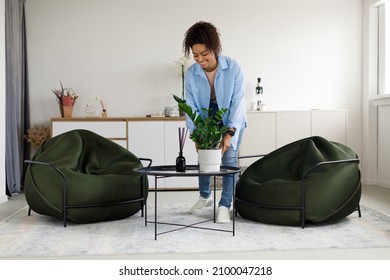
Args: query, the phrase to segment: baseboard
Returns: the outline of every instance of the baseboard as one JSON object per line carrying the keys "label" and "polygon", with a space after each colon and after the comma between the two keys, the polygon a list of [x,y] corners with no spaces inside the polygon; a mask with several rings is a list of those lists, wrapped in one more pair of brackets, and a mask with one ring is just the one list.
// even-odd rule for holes
{"label": "baseboard", "polygon": [[390,181],[386,180],[378,180],[377,178],[373,179],[369,179],[362,177],[361,180],[362,184],[367,185],[376,185],[388,188],[390,188]]}
{"label": "baseboard", "polygon": [[[175,187],[176,188],[163,187],[159,188],[158,186],[157,191],[161,192],[159,191],[181,191],[179,192],[184,191],[196,191],[199,189],[197,188],[189,187],[185,188]],[[157,189],[154,187],[149,187],[149,191],[152,192],[153,192]]]}
{"label": "baseboard", "polygon": [[390,182],[386,181],[381,181],[380,179],[377,183],[377,185],[388,188],[390,188]]}
{"label": "baseboard", "polygon": [[0,197],[0,204],[4,203],[8,201],[8,196],[7,195],[3,195],[1,196]]}
{"label": "baseboard", "polygon": [[372,180],[368,179],[369,180],[362,178],[361,181],[363,185],[377,185],[378,182],[376,180]]}

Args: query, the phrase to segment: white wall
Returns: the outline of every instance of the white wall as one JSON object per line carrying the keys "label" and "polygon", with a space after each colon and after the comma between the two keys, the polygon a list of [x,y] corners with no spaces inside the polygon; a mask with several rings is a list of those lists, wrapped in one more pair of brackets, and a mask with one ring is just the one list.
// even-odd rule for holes
{"label": "white wall", "polygon": [[65,86],[74,88],[80,95],[74,115],[84,116],[83,108],[97,96],[107,101],[108,116],[142,116],[162,110],[165,106],[174,104],[171,94],[180,94],[181,85],[175,60],[182,56],[182,41],[185,30],[198,20],[212,21],[221,31],[223,54],[236,58],[241,64],[246,75],[247,103],[255,99],[254,89],[257,77],[262,77],[265,103],[271,109],[291,109],[316,108],[349,109],[348,144],[359,154],[361,150],[362,33],[362,0],[200,0],[196,1],[182,0],[114,0],[26,0],[28,56],[32,123],[48,123],[50,118],[60,116],[52,89],[59,87],[60,79]]}
{"label": "white wall", "polygon": [[0,138],[0,204],[7,201],[6,191],[5,172],[5,136],[4,138],[5,132],[5,0],[0,0],[0,117],[0,133],[1,137]]}

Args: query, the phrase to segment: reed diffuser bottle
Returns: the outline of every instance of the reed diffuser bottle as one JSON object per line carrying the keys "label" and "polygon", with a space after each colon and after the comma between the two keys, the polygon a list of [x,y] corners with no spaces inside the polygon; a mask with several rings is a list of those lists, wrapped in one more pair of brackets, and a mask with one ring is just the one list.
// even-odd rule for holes
{"label": "reed diffuser bottle", "polygon": [[185,172],[186,170],[186,161],[185,157],[184,157],[182,152],[179,152],[179,156],[176,159],[176,171],[179,172]]}
{"label": "reed diffuser bottle", "polygon": [[179,155],[176,159],[176,171],[179,172],[185,172],[186,170],[186,160],[184,156],[183,155],[183,151],[184,145],[186,138],[188,129],[186,128],[178,128],[179,138]]}

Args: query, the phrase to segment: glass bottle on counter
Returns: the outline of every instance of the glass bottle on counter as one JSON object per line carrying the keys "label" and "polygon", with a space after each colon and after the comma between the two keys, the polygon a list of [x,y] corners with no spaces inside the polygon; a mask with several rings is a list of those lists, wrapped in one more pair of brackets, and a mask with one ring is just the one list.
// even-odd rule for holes
{"label": "glass bottle on counter", "polygon": [[257,111],[260,111],[262,108],[261,100],[260,99],[260,95],[264,94],[263,93],[263,87],[261,83],[261,78],[257,78],[256,95],[257,93]]}

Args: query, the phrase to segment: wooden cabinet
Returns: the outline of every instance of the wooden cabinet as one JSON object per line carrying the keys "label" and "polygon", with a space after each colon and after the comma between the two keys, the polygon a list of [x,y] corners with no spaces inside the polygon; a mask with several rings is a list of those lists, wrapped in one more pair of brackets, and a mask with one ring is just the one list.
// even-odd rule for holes
{"label": "wooden cabinet", "polygon": [[[165,127],[164,131],[165,131],[164,137],[165,149],[164,147],[165,155],[164,160],[165,164],[170,165],[176,165],[176,159],[179,153],[179,147],[178,128],[185,127],[185,121],[168,121],[164,123]],[[198,177],[171,177],[163,180],[159,182],[159,186],[164,180],[165,188],[198,188]],[[189,137],[189,133],[187,133],[187,136],[183,151],[183,155],[186,159],[186,165],[197,165],[198,161],[198,156],[195,147],[195,145]]]}
{"label": "wooden cabinet", "polygon": [[148,158],[152,159],[152,165],[163,165],[165,162],[164,158],[165,156],[164,148],[165,150],[165,145],[163,137],[164,133],[164,121],[128,121],[128,140],[129,144],[128,149],[130,151],[134,154],[139,157]]}
{"label": "wooden cabinet", "polygon": [[[185,121],[176,121],[174,122],[165,122],[165,133],[164,137],[165,145],[165,163],[173,166],[176,162],[176,158],[179,153],[179,147],[178,128],[185,128]],[[183,151],[183,154],[186,159],[186,164],[191,165],[196,165],[198,161],[197,152],[196,154],[195,145],[192,141],[189,136],[189,132],[188,131]]]}
{"label": "wooden cabinet", "polygon": [[332,111],[315,110],[311,112],[312,118],[312,135],[317,135],[325,138],[331,141],[338,142],[343,144],[347,144],[347,135],[348,115],[346,110]]}
{"label": "wooden cabinet", "polygon": [[123,118],[106,118],[108,119],[98,118],[53,118],[51,122],[51,132],[52,136],[56,136],[63,133],[71,130],[80,129],[84,129],[89,130],[98,134],[115,142],[123,147],[127,149],[128,148],[127,133],[127,120]]}
{"label": "wooden cabinet", "polygon": [[[244,133],[240,149],[240,155],[245,156],[249,155],[266,154],[274,150],[294,141],[311,136],[320,136],[332,141],[338,142],[343,144],[347,144],[347,119],[348,115],[346,110],[314,110],[312,111],[274,111],[248,112],[248,126]],[[252,158],[250,159],[240,159],[240,166],[248,166],[259,158]]]}
{"label": "wooden cabinet", "polygon": [[[185,119],[178,117],[162,118],[67,118],[52,118],[52,135],[54,136],[73,129],[88,129],[121,145],[139,157],[152,159],[154,165],[174,165],[179,152],[178,133],[178,127],[185,127]],[[248,127],[245,131],[240,148],[240,155],[267,154],[280,147],[297,140],[314,135],[321,136],[329,140],[347,144],[347,110],[339,110],[326,111],[320,110],[312,111],[272,111],[248,112]],[[167,189],[187,188],[198,188],[197,178],[191,177],[175,178],[177,177],[159,181],[159,187]],[[194,145],[188,133],[184,149],[184,156],[188,165],[197,165],[197,153]],[[248,166],[258,159],[243,159],[239,161],[241,166]],[[155,184],[154,179],[149,181],[152,189]]]}
{"label": "wooden cabinet", "polygon": [[[128,121],[128,132],[129,150],[140,157],[147,157],[153,159],[153,166],[164,165],[175,165],[179,151],[178,132],[178,127],[185,127],[185,120],[171,121],[172,120],[162,121],[136,120],[133,119]],[[186,188],[198,188],[196,178],[192,177],[173,177],[160,180],[158,184],[159,188],[171,189]],[[186,164],[197,164],[197,154],[194,145],[187,134],[187,138],[184,149],[184,156],[186,159]],[[150,187],[154,189],[155,185],[154,176],[150,176],[149,181]]]}
{"label": "wooden cabinet", "polygon": [[[250,155],[266,154],[275,149],[276,145],[276,112],[263,112],[258,114],[252,113],[248,113],[247,118],[248,126],[245,130],[242,140],[240,148],[240,154],[245,156]],[[240,160],[240,166],[248,166],[258,158],[252,158],[250,159],[244,159]]]}
{"label": "wooden cabinet", "polygon": [[276,133],[277,137],[276,146],[278,148],[283,146],[294,141],[311,136],[311,120],[310,116],[311,112],[305,111],[285,111],[281,112],[276,112]]}
{"label": "wooden cabinet", "polygon": [[[175,165],[179,151],[178,132],[178,127],[185,127],[185,119],[176,117],[166,118],[72,118],[68,119],[62,118],[52,118],[52,136],[56,136],[65,132],[76,129],[84,129],[92,131],[119,144],[127,149],[138,157],[152,159],[152,165]],[[193,177],[184,177],[178,178],[174,177],[163,180],[158,184],[159,188],[171,189],[192,188],[198,188],[197,178]],[[197,165],[197,153],[194,145],[188,134],[184,148],[184,156],[188,165]],[[155,187],[154,177],[150,177],[149,182],[151,188]]]}

